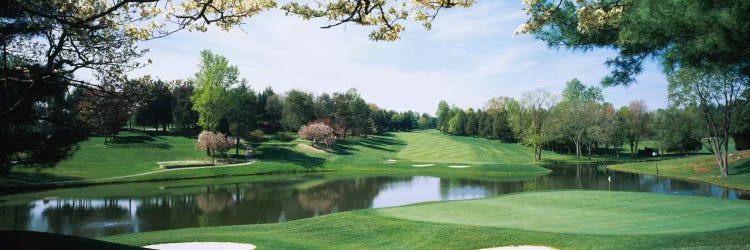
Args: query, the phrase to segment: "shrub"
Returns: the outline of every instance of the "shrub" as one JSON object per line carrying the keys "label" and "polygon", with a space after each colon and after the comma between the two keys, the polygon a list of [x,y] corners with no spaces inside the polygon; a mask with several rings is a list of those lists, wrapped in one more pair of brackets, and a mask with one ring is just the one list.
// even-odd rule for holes
{"label": "shrub", "polygon": [[278,132],[277,135],[278,139],[283,142],[289,142],[295,140],[296,138],[293,133],[287,132]]}
{"label": "shrub", "polygon": [[322,144],[328,146],[335,144],[338,139],[333,128],[325,123],[319,122],[311,122],[304,126],[300,129],[298,134],[300,138],[311,141],[311,144]]}
{"label": "shrub", "polygon": [[262,130],[258,129],[253,131],[249,134],[248,140],[252,142],[260,142],[264,140],[265,138],[265,134]]}
{"label": "shrub", "polygon": [[208,131],[204,131],[199,134],[197,143],[196,144],[196,149],[201,150],[207,150],[207,155],[211,157],[213,163],[215,161],[215,157],[223,154],[227,152],[235,144],[224,135],[225,134],[220,133],[216,133]]}

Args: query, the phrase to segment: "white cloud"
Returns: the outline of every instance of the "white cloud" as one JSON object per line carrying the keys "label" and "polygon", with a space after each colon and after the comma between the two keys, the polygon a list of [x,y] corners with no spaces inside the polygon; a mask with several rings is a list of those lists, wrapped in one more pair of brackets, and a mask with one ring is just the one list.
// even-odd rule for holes
{"label": "white cloud", "polygon": [[[519,97],[523,91],[541,87],[557,93],[562,90],[565,82],[575,77],[590,85],[597,84],[608,71],[603,64],[606,57],[613,55],[612,51],[597,51],[585,54],[547,49],[544,43],[525,36],[512,36],[512,30],[524,19],[519,5],[507,6],[506,1],[481,2],[470,10],[456,9],[439,16],[431,31],[425,31],[414,22],[402,36],[402,40],[394,42],[373,42],[368,39],[368,28],[351,25],[324,30],[319,28],[325,22],[301,20],[295,17],[288,17],[277,11],[272,11],[250,19],[243,29],[226,32],[214,30],[204,33],[178,33],[171,36],[141,44],[151,49],[152,65],[137,71],[133,75],[150,74],[165,80],[189,78],[197,71],[200,50],[209,49],[228,58],[230,63],[238,65],[242,77],[247,78],[256,90],[271,86],[279,93],[295,88],[317,93],[341,91],[356,87],[365,99],[384,108],[434,113],[438,101],[443,100],[467,108],[478,108],[488,99],[495,96],[508,96]],[[651,68],[641,78],[641,83],[628,89],[614,88],[605,89],[606,98],[618,105],[623,105],[636,96],[643,96],[652,107],[660,105],[659,101],[650,99],[665,98],[660,94],[666,88]],[[640,90],[648,93],[635,95]]]}

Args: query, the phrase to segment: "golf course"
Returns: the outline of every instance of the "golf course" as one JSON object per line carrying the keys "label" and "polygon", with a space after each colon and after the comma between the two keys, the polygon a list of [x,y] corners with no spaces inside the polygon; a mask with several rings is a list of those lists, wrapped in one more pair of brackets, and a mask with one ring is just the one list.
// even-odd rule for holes
{"label": "golf course", "polygon": [[[284,142],[272,138],[252,144],[252,161],[245,162],[242,153],[232,162],[210,166],[162,169],[159,162],[207,161],[203,152],[196,151],[191,138],[143,133],[121,133],[117,141],[105,144],[96,136],[82,143],[74,154],[53,168],[15,170],[11,174],[25,178],[3,179],[5,185],[27,185],[38,181],[87,186],[1,196],[0,215],[34,225],[33,216],[41,216],[56,221],[79,209],[91,215],[80,216],[73,235],[94,237],[101,241],[42,234],[14,233],[15,240],[31,237],[51,239],[72,246],[95,246],[111,248],[185,242],[230,242],[251,244],[262,249],[430,249],[440,248],[473,249],[508,246],[540,246],[563,249],[599,248],[664,248],[701,247],[722,249],[745,248],[750,244],[750,238],[735,236],[750,234],[750,222],[745,213],[750,207],[749,201],[637,192],[626,192],[654,188],[662,193],[681,192],[687,187],[697,196],[715,196],[714,186],[674,180],[660,183],[649,177],[653,162],[639,162],[601,167],[576,165],[588,159],[547,151],[543,152],[543,161],[534,162],[532,152],[523,145],[479,138],[447,136],[435,131],[392,132],[367,138],[349,137],[327,151],[312,147],[304,139]],[[659,161],[660,175],[686,179],[694,178],[696,172],[682,169],[712,168],[709,155]],[[747,187],[746,152],[742,151],[732,163],[732,183],[712,183],[742,189]],[[29,203],[59,212],[28,216],[14,211],[26,209]],[[126,235],[118,232],[137,225],[136,221],[167,223],[161,226],[147,226]],[[91,229],[88,225],[101,220],[121,221],[102,231]],[[705,179],[694,180],[710,183],[715,172],[704,171]],[[133,203],[137,204],[138,216],[125,215]],[[95,211],[109,211],[113,207],[121,207],[104,217]],[[249,215],[242,212],[261,204]],[[614,189],[606,182],[614,175]],[[3,229],[15,229],[4,222]],[[105,162],[110,168],[96,167]],[[606,159],[600,156],[589,161]],[[422,195],[410,196],[409,191]],[[617,173],[607,169],[626,171]]]}
{"label": "golf course", "polygon": [[[309,141],[299,140],[286,142],[270,139],[265,142],[253,143],[252,157],[255,162],[242,162],[206,168],[191,168],[167,171],[159,167],[159,162],[180,161],[207,161],[205,153],[194,149],[194,140],[186,137],[166,135],[150,135],[146,133],[121,133],[114,143],[104,144],[101,137],[93,137],[83,142],[71,157],[50,168],[17,168],[6,177],[0,179],[0,184],[17,186],[47,184],[53,184],[57,186],[166,180],[278,173],[322,172],[333,171],[339,172],[421,174],[494,175],[539,175],[549,173],[547,169],[539,167],[540,163],[571,160],[578,161],[573,157],[545,151],[543,162],[534,162],[532,154],[526,146],[513,143],[505,143],[479,138],[454,137],[443,135],[435,131],[399,132],[365,138],[352,137],[342,141],[329,151],[318,150],[308,145]],[[244,147],[240,152],[240,160],[245,157]]]}
{"label": "golf course", "polygon": [[249,243],[261,248],[282,249],[433,249],[437,248],[472,249],[506,246],[532,245],[566,249],[597,248],[674,248],[693,247],[723,249],[739,249],[748,247],[750,238],[744,237],[750,233],[750,220],[746,215],[750,202],[643,193],[591,191],[552,191],[515,194],[472,200],[423,203],[391,208],[360,210],[283,223],[200,228],[123,235],[104,238],[102,240],[136,246],[174,242],[192,242],[211,241]]}

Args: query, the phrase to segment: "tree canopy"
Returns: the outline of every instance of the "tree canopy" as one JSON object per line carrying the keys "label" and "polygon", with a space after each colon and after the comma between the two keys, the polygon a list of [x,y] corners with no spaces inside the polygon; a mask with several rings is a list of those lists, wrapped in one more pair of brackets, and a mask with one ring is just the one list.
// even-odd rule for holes
{"label": "tree canopy", "polygon": [[608,59],[606,63],[612,69],[610,73],[602,82],[606,85],[627,85],[635,82],[635,76],[642,71],[644,62],[650,58],[659,59],[667,72],[683,67],[700,67],[713,64],[728,67],[739,66],[747,76],[750,72],[750,1],[720,1],[664,0],[658,1],[638,0],[529,0],[523,1],[528,20],[516,30],[516,33],[529,33],[553,47],[563,47],[586,51],[595,48],[614,48],[620,53],[614,58]]}

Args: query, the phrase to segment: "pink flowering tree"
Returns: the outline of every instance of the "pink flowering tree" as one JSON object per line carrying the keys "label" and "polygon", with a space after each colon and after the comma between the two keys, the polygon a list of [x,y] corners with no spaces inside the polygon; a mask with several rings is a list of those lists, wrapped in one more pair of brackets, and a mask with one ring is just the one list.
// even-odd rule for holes
{"label": "pink flowering tree", "polygon": [[323,122],[312,122],[301,127],[298,134],[299,138],[311,141],[311,145],[320,144],[327,146],[333,146],[339,138],[336,135],[334,128],[330,126]]}
{"label": "pink flowering tree", "polygon": [[199,134],[197,143],[196,144],[196,150],[206,150],[207,154],[211,159],[212,163],[215,163],[215,156],[221,155],[225,153],[233,146],[233,142],[227,138],[224,134],[220,133],[216,133],[208,131],[204,131]]}

